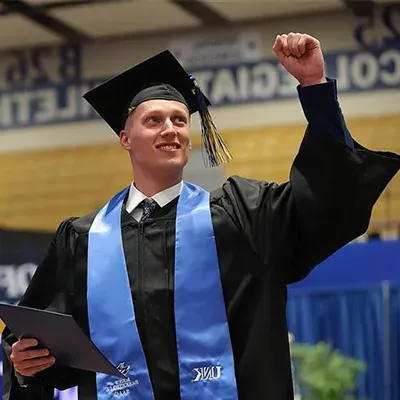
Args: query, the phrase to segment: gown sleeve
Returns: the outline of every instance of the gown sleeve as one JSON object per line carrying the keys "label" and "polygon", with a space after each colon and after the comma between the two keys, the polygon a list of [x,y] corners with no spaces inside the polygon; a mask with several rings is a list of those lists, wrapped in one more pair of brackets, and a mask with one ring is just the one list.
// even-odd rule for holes
{"label": "gown sleeve", "polygon": [[[29,286],[20,301],[19,305],[40,309],[45,309],[63,313],[68,312],[67,296],[68,290],[68,282],[72,282],[68,273],[68,256],[71,243],[71,224],[72,218],[61,223],[53,239],[45,256],[37,268]],[[54,398],[54,388],[63,390],[77,385],[78,376],[75,370],[61,367],[54,365],[48,369],[39,373],[34,377],[24,377],[17,374],[10,361],[12,344],[18,340],[6,327],[3,332],[2,337],[3,361],[3,385],[2,400],[49,400]]]}
{"label": "gown sleeve", "polygon": [[374,151],[365,148],[354,140],[347,127],[337,99],[336,81],[329,79],[327,83],[303,88],[298,87],[299,98],[308,123],[305,134],[290,171],[289,181],[281,184],[252,180],[234,176],[228,179],[223,186],[224,198],[228,200],[229,207],[232,211],[232,216],[242,229],[250,245],[258,255],[263,265],[276,271],[285,284],[299,281],[308,275],[313,268],[346,244],[363,234],[368,228],[373,206],[383,191],[400,167],[400,156],[394,153]]}

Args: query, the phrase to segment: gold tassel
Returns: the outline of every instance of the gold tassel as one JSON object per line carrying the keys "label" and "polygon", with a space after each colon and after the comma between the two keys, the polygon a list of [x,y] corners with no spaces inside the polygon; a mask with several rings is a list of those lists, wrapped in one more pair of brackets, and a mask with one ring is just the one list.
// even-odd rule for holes
{"label": "gold tassel", "polygon": [[227,145],[218,131],[214,123],[210,114],[202,92],[199,86],[194,78],[192,78],[195,86],[195,92],[199,107],[199,111],[201,122],[202,137],[203,149],[207,155],[206,159],[203,152],[203,158],[207,167],[214,167],[231,161],[233,157]]}

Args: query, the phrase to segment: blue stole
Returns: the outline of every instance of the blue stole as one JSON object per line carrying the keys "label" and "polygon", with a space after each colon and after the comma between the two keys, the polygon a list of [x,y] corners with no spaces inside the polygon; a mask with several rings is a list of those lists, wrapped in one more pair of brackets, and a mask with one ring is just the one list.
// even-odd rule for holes
{"label": "blue stole", "polygon": [[[232,348],[227,319],[209,202],[209,193],[197,186],[184,182],[177,208],[175,252],[175,316],[181,400],[238,400]],[[88,315],[91,339],[104,355],[124,374],[125,378],[119,378],[100,373],[96,374],[97,400],[121,399],[154,400],[154,395],[145,357],[138,332],[123,247],[121,228],[121,213],[124,199],[130,188],[126,188],[114,196],[97,214],[89,232],[87,287]]]}

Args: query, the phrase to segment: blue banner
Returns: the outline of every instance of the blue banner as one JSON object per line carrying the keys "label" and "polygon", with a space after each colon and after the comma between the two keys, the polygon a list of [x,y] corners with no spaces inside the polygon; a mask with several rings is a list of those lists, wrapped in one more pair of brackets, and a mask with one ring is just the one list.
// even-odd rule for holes
{"label": "blue banner", "polygon": [[386,241],[381,241],[377,240],[364,243],[352,243],[342,248],[322,263],[310,273],[308,277],[298,283],[290,285],[290,290],[294,291],[298,289],[312,291],[330,289],[336,290],[349,288],[354,289],[358,287],[364,287],[367,285],[378,285],[385,281],[395,284],[400,285],[400,273],[399,269],[400,251],[400,240]]}
{"label": "blue banner", "polygon": [[[265,101],[279,100],[298,96],[295,88],[298,83],[280,64],[277,59],[268,59],[263,61],[233,65],[221,68],[205,69],[194,71],[194,75],[213,104],[217,106]],[[345,51],[325,54],[327,76],[337,79],[340,92],[356,92],[370,90],[400,88],[400,41],[395,45],[371,51]]]}
{"label": "blue banner", "polygon": [[[84,77],[82,69],[82,48],[64,46],[54,53],[52,63],[45,62],[49,54],[39,49],[16,55],[9,65],[0,70],[0,130],[12,129],[20,127],[93,120],[99,118],[82,97],[85,92],[108,78],[94,79]],[[256,102],[269,102],[297,97],[296,89],[297,81],[285,71],[276,58],[269,58],[255,62],[246,62],[225,66],[205,68],[190,72],[195,76],[204,91],[215,107]],[[400,39],[385,43],[382,47],[325,53],[327,75],[338,80],[340,93],[369,91],[400,88]],[[56,64],[57,68],[46,70],[47,64]]]}

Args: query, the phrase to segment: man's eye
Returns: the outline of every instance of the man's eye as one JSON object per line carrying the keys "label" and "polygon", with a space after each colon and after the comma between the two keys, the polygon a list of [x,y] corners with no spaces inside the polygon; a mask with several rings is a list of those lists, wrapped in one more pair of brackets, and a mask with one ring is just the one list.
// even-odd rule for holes
{"label": "man's eye", "polygon": [[156,116],[152,116],[148,118],[147,121],[148,122],[153,123],[157,123],[159,122],[159,118],[155,117]]}

